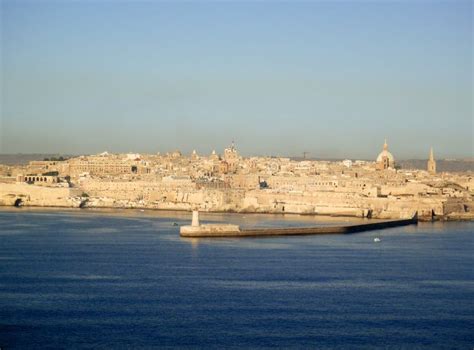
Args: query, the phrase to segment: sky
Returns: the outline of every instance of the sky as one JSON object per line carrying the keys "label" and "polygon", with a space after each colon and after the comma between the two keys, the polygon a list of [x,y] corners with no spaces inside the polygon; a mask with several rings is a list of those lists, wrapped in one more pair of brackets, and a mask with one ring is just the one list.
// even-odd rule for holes
{"label": "sky", "polygon": [[473,1],[467,1],[283,1],[103,1],[86,0],[42,1],[1,0],[1,48],[0,153],[39,153],[92,154],[104,151],[121,152],[163,153],[177,149],[186,154],[195,149],[202,155],[215,149],[219,154],[234,140],[238,150],[245,155],[301,156],[304,151],[317,158],[373,159],[379,153],[386,137],[391,152],[399,159],[427,158],[431,145],[439,158],[474,157],[473,94]]}

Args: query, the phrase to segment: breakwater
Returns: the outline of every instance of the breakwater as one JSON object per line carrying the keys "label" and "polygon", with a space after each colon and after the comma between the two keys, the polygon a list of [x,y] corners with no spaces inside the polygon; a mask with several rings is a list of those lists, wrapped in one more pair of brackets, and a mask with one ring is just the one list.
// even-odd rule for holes
{"label": "breakwater", "polygon": [[417,224],[418,220],[416,215],[409,219],[391,220],[372,222],[360,224],[331,226],[276,228],[257,228],[230,230],[225,230],[224,225],[203,225],[199,227],[195,227],[191,230],[181,229],[179,234],[183,237],[201,238],[226,237],[255,237],[278,236],[312,235],[323,234],[349,234],[361,232]]}

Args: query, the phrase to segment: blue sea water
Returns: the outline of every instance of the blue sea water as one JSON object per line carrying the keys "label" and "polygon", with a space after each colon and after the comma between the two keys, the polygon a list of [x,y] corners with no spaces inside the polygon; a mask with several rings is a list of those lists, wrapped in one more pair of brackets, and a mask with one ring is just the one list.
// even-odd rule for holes
{"label": "blue sea water", "polygon": [[[361,348],[383,348],[472,349],[474,345],[474,222],[426,223],[411,226],[347,235],[228,239],[182,239],[173,223],[184,224],[189,223],[189,214],[130,211],[49,211],[24,209],[0,210],[0,347],[7,349],[58,348],[140,348],[163,347],[194,348]],[[294,216],[237,215],[204,215],[205,220],[237,223],[248,226],[305,225],[323,224],[318,218]],[[382,242],[374,243],[374,237],[379,237]]]}

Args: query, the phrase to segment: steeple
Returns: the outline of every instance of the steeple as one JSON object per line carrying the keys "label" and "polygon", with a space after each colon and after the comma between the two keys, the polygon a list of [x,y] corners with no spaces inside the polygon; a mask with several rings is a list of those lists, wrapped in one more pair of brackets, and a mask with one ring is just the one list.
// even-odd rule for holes
{"label": "steeple", "polygon": [[384,151],[388,150],[388,146],[387,141],[385,138],[384,147],[383,145],[383,150],[386,150]]}
{"label": "steeple", "polygon": [[431,146],[430,152],[429,159],[427,163],[427,171],[432,174],[435,174],[436,172],[436,162],[434,158],[433,148]]}

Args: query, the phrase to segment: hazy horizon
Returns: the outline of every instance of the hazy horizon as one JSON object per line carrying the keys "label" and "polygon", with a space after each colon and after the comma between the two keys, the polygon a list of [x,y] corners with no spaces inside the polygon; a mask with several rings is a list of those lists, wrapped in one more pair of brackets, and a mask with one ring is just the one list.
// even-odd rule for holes
{"label": "hazy horizon", "polygon": [[114,152],[163,153],[177,149],[187,155],[194,149],[204,155],[215,149],[220,154],[234,139],[240,152],[245,155],[301,156],[305,150],[311,158],[374,159],[381,150],[385,138],[396,159],[426,159],[432,145],[436,158],[468,158],[474,155],[472,39],[473,25],[473,6],[471,1],[357,2],[117,2],[99,1],[77,2],[2,0],[1,5],[1,64],[0,153],[96,154],[105,151]]}
{"label": "hazy horizon", "polygon": [[[355,161],[359,160],[364,161],[375,161],[375,158],[358,158],[342,157],[338,158],[330,157],[321,157],[308,155],[303,159],[303,155],[279,154],[243,154],[239,152],[240,155],[247,158],[252,157],[270,157],[274,158],[278,157],[285,158],[289,158],[297,160],[324,161],[340,161],[348,159]],[[55,152],[53,153],[0,153],[0,164],[4,164],[2,162],[4,157],[11,157],[20,156],[28,158],[29,160],[43,160],[44,157],[73,157],[97,155],[103,152],[93,153],[67,153]],[[166,150],[168,151],[146,152],[133,151],[125,152],[120,152],[106,151],[110,154],[118,154],[137,153],[143,155],[151,155],[155,154],[166,155],[178,150]],[[474,157],[458,157],[460,158],[448,157],[440,158],[435,155],[435,160],[440,161],[456,161],[463,162],[461,161],[474,162]],[[430,158],[427,156],[424,157],[414,158],[398,158],[394,160],[397,162],[422,161],[426,161]],[[198,153],[197,155],[207,157],[212,153],[210,152]],[[192,155],[192,151],[187,153],[181,152],[183,157],[187,157]],[[224,150],[215,150],[218,155],[223,156]],[[37,156],[41,158],[30,158],[27,156]]]}

